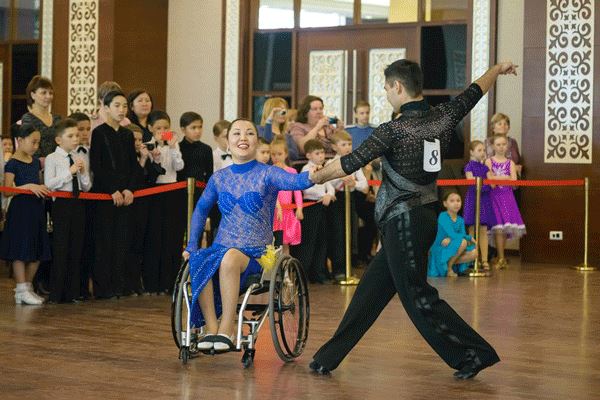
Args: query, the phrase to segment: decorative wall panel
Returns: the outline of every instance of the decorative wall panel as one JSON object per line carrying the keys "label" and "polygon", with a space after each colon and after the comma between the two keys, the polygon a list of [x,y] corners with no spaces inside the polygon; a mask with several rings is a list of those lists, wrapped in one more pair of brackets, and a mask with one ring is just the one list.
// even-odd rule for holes
{"label": "decorative wall panel", "polygon": [[592,164],[592,140],[594,48],[594,0],[547,0],[547,6],[546,61],[545,116],[545,135],[544,158],[546,163]]}
{"label": "decorative wall panel", "polygon": [[309,57],[309,94],[317,96],[323,99],[326,116],[336,116],[343,119],[345,115],[346,93],[347,83],[347,52],[343,50],[328,50],[324,51],[311,51]]}
{"label": "decorative wall panel", "polygon": [[99,0],[69,0],[69,32],[68,55],[68,113],[79,112],[91,114],[96,110],[96,93],[98,69],[98,48]]}
{"label": "decorative wall panel", "polygon": [[41,52],[41,75],[46,77],[52,79],[53,30],[53,14],[54,8],[53,6],[54,0],[43,0],[42,11],[42,29]]}
{"label": "decorative wall panel", "polygon": [[[491,0],[473,0],[472,45],[472,61],[471,72],[472,80],[475,80],[485,73],[490,67],[490,57],[491,23],[490,19],[491,5]],[[471,112],[471,140],[483,140],[487,137],[488,125],[488,116],[489,110],[487,93],[479,102]]]}
{"label": "decorative wall panel", "polygon": [[238,116],[238,108],[239,58],[239,38],[240,16],[240,5],[239,0],[226,0],[225,38],[224,83],[224,102],[223,109],[224,118],[228,120],[235,120]]}
{"label": "decorative wall panel", "polygon": [[387,100],[387,96],[384,87],[385,82],[384,71],[386,67],[395,61],[406,57],[406,49],[402,48],[390,48],[388,49],[371,49],[369,52],[369,92],[368,100],[371,106],[371,111],[370,115],[372,124],[378,125],[384,122],[390,121],[393,109]]}

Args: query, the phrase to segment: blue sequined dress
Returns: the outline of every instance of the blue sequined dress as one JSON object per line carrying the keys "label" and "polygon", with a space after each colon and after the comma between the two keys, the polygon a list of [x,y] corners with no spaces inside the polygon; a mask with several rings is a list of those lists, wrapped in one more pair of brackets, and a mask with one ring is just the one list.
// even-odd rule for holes
{"label": "blue sequined dress", "polygon": [[[261,268],[256,259],[261,257],[266,251],[266,246],[272,244],[273,237],[272,224],[277,197],[279,190],[305,190],[313,185],[308,176],[308,172],[297,174],[291,174],[280,168],[260,163],[255,160],[244,164],[236,164],[216,172],[210,178],[207,186],[197,204],[192,217],[191,233],[186,250],[190,253],[189,263],[192,288],[192,305],[191,320],[194,327],[204,326],[204,320],[197,301],[200,293],[211,279],[213,280],[214,300],[217,316],[221,315],[221,301],[217,271],[226,252],[232,248],[238,249],[250,258],[248,266],[240,278],[241,286],[249,275],[260,272]],[[212,245],[205,249],[198,249],[199,238],[203,231],[208,214],[216,202],[222,215],[217,235]]]}

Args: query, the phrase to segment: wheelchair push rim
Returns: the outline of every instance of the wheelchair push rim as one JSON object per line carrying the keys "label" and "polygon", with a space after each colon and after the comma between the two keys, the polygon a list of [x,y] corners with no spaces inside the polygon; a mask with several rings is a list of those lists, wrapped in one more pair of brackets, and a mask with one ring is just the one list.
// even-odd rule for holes
{"label": "wheelchair push rim", "polygon": [[[171,325],[173,338],[177,347],[180,349],[184,344],[182,341],[182,331],[186,329],[187,315],[187,308],[184,303],[185,299],[183,292],[186,288],[185,284],[187,283],[189,276],[189,268],[188,261],[184,261],[180,268],[174,285],[171,312]],[[192,292],[188,291],[189,298],[191,298]]]}
{"label": "wheelchair push rim", "polygon": [[269,324],[275,349],[278,355],[283,361],[288,362],[293,360],[302,354],[308,337],[308,332],[310,311],[307,281],[299,261],[289,256],[283,256],[273,270],[270,282],[269,295]]}

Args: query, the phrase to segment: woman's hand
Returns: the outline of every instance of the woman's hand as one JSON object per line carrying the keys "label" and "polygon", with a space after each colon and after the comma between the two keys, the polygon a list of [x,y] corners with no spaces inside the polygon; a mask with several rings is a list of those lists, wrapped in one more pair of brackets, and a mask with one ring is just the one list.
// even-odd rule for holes
{"label": "woman's hand", "polygon": [[115,191],[111,196],[113,200],[114,205],[117,207],[123,206],[124,198],[121,192],[117,191]]}
{"label": "woman's hand", "polygon": [[443,247],[447,247],[450,243],[450,238],[446,238],[442,240],[441,245]]}
{"label": "woman's hand", "polygon": [[49,195],[50,191],[45,185],[29,184],[25,185],[27,190],[29,190],[34,193],[33,194],[39,198],[43,198]]}
{"label": "woman's hand", "polygon": [[285,109],[281,107],[274,107],[271,111],[268,117],[272,122],[275,116],[275,115],[279,115],[279,113]]}
{"label": "woman's hand", "polygon": [[325,126],[329,124],[328,119],[326,116],[323,116],[322,118],[318,120],[315,126],[318,130],[318,135],[324,136],[322,135],[325,135],[321,133],[321,129]]}
{"label": "woman's hand", "polygon": [[187,250],[184,250],[182,254],[182,257],[185,261],[189,260],[190,254]]}
{"label": "woman's hand", "polygon": [[303,209],[300,207],[296,209],[296,214],[295,212],[296,218],[300,221],[302,221],[304,217],[303,216]]}

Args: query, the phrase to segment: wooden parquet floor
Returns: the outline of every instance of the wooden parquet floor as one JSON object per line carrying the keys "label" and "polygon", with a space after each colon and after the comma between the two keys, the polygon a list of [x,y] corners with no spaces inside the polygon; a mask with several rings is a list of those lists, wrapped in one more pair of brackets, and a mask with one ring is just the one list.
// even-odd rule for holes
{"label": "wooden parquet floor", "polygon": [[427,345],[410,322],[397,298],[391,302],[376,323],[350,355],[330,377],[312,376],[307,367],[313,353],[334,331],[354,289],[327,285],[311,285],[311,313],[309,340],[305,354],[295,362],[284,365],[275,354],[267,325],[261,330],[254,368],[242,370],[239,353],[198,357],[182,367],[170,331],[170,298],[153,296],[91,302],[75,305],[15,306],[12,295],[13,282],[4,275],[0,279],[0,399],[344,399],[600,399],[600,272],[583,274],[564,266],[521,265],[513,258],[509,269],[489,278],[438,278],[431,281],[445,299],[495,347],[502,361],[470,381],[454,381],[452,372]]}

